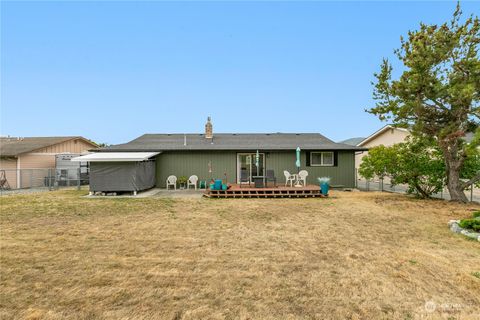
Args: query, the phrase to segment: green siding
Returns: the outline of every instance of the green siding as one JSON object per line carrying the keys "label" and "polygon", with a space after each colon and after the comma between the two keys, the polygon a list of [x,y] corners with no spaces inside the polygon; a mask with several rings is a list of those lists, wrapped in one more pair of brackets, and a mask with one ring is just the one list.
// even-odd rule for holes
{"label": "green siding", "polygon": [[[195,151],[185,152],[167,152],[160,154],[157,158],[157,186],[164,188],[166,179],[169,175],[184,176],[197,175],[200,180],[210,180],[211,177],[216,178],[224,178],[224,173],[227,173],[227,178],[229,183],[236,183],[237,179],[237,152],[227,151]],[[338,151],[338,165],[334,167],[326,167],[306,166],[306,153],[302,151],[301,156],[302,169],[306,169],[309,173],[306,183],[315,184],[317,177],[327,176],[332,178],[331,185],[342,185],[346,187],[354,187],[355,183],[355,172],[354,151]],[[297,169],[295,166],[295,150],[290,151],[262,151],[266,156],[266,169],[274,169],[277,179],[277,183],[282,184],[286,182],[282,171],[287,170],[291,173],[296,173]],[[208,164],[210,160],[212,164],[212,175],[208,171]]]}
{"label": "green siding", "polygon": [[[157,165],[157,186],[164,188],[166,184],[166,180],[169,175],[174,175],[178,177],[183,176],[188,177],[192,175],[197,175],[200,180],[209,180],[212,178],[223,178],[226,171],[228,181],[232,183],[236,180],[236,152],[214,151],[192,151],[190,152],[168,152],[160,154],[156,159]],[[208,164],[211,160],[212,168],[212,175],[208,171]]]}
{"label": "green siding", "polygon": [[[355,172],[354,151],[338,151],[338,166],[332,167],[306,166],[306,152],[301,151],[301,169],[307,170],[309,174],[307,178],[307,183],[312,184],[317,184],[316,178],[326,176],[332,178],[331,183],[333,185],[342,185],[346,187],[354,187],[355,183]],[[285,183],[283,172],[285,169],[291,173],[296,173],[297,169],[295,165],[295,151],[290,152],[271,152],[266,155],[266,165],[267,169],[273,169],[277,178],[277,182],[281,183]]]}

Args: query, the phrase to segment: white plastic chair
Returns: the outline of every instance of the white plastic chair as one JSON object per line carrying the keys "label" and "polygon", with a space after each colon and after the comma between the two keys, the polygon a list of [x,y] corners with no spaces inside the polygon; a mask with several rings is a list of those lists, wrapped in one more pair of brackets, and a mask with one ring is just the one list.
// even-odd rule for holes
{"label": "white plastic chair", "polygon": [[284,170],[285,180],[286,178],[285,186],[287,186],[289,182],[291,187],[293,186],[293,183],[295,179],[295,177],[288,172],[289,171]]}
{"label": "white plastic chair", "polygon": [[308,172],[305,170],[301,170],[298,174],[298,182],[301,183],[299,182],[303,181],[303,186],[306,186],[306,179],[308,175]]}
{"label": "white plastic chair", "polygon": [[194,187],[196,191],[197,189],[198,176],[194,175],[192,175],[188,180],[187,185],[187,189],[189,189],[189,186],[191,185],[195,186]]}
{"label": "white plastic chair", "polygon": [[175,191],[176,189],[177,177],[173,175],[171,175],[167,178],[166,183],[166,188],[168,191],[169,186],[173,186]]}

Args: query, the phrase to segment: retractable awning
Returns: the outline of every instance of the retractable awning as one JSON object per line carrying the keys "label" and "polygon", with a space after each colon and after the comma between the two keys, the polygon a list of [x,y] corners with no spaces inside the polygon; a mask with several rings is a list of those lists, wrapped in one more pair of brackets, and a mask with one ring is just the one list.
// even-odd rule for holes
{"label": "retractable awning", "polygon": [[144,161],[161,153],[159,152],[98,152],[76,157],[71,159],[71,161],[84,162],[135,162]]}

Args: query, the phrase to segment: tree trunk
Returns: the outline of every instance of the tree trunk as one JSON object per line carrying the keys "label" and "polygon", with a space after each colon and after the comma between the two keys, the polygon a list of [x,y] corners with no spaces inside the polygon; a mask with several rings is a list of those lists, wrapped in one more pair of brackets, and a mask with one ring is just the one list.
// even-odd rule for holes
{"label": "tree trunk", "polygon": [[447,180],[447,187],[450,195],[451,201],[468,202],[468,200],[464,192],[463,184],[460,180],[460,172],[461,164],[459,160],[454,159],[450,159],[449,162],[446,158]]}
{"label": "tree trunk", "polygon": [[464,192],[464,184],[460,180],[460,172],[464,162],[464,158],[459,153],[459,143],[458,139],[453,139],[445,140],[440,143],[441,148],[444,154],[446,169],[447,186],[450,196],[451,201],[457,201],[466,203],[468,200]]}
{"label": "tree trunk", "polygon": [[415,183],[414,186],[417,193],[421,198],[425,198],[426,199],[430,198],[430,194],[425,191],[418,183]]}

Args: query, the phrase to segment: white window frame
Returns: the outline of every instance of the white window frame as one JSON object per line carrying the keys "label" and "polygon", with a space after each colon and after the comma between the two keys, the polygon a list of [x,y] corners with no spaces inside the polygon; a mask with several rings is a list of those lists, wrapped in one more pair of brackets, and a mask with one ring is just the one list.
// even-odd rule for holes
{"label": "white window frame", "polygon": [[[329,167],[333,167],[335,164],[335,156],[334,152],[330,151],[320,151],[316,152],[310,152],[310,166],[316,166]],[[328,154],[327,153],[332,155],[332,160],[333,160],[331,164],[324,164],[324,154]],[[320,154],[321,163],[319,164],[314,164],[312,160],[312,155],[315,154]]]}

